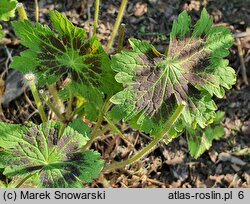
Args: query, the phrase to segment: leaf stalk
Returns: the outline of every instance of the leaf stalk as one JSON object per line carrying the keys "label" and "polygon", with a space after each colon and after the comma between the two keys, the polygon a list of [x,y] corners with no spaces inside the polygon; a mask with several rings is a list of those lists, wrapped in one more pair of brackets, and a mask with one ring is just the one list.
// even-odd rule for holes
{"label": "leaf stalk", "polygon": [[45,102],[49,107],[55,114],[59,120],[63,123],[65,123],[66,120],[65,119],[58,109],[54,105],[50,100],[48,96],[43,92],[40,92],[40,96],[41,95]]}
{"label": "leaf stalk", "polygon": [[122,0],[118,13],[113,29],[111,35],[110,40],[108,42],[106,49],[106,50],[108,53],[113,45],[115,36],[116,36],[117,32],[123,16],[124,14],[127,2],[127,0]]}
{"label": "leaf stalk", "polygon": [[123,48],[124,34],[125,28],[125,24],[122,23],[120,26],[119,33],[118,42],[117,51],[118,53],[121,52],[122,48]]}
{"label": "leaf stalk", "polygon": [[55,83],[53,84],[48,85],[48,90],[52,96],[54,101],[55,102],[57,107],[58,107],[60,113],[63,113],[65,108],[64,105],[59,97],[58,92],[56,88],[56,84]]}
{"label": "leaf stalk", "polygon": [[103,169],[104,173],[106,170],[106,172],[110,171],[114,169],[120,168],[125,166],[131,164],[144,156],[152,150],[156,145],[158,143],[162,140],[176,121],[180,116],[186,104],[185,102],[182,102],[177,108],[173,114],[166,123],[164,128],[157,134],[151,142],[138,153],[132,157],[124,161],[118,162],[116,162],[107,166]]}
{"label": "leaf stalk", "polygon": [[21,20],[28,20],[28,18],[24,7],[22,3],[18,3],[17,5],[17,9],[20,21]]}
{"label": "leaf stalk", "polygon": [[71,89],[69,92],[69,96],[70,96],[68,100],[67,105],[65,112],[65,116],[67,120],[70,120],[71,119],[71,115],[72,117],[73,119],[74,115],[72,116],[72,109],[73,99],[73,95]]}
{"label": "leaf stalk", "polygon": [[35,0],[35,17],[37,24],[39,20],[39,9],[38,0]]}
{"label": "leaf stalk", "polygon": [[95,7],[94,22],[93,34],[94,36],[97,32],[98,22],[99,12],[99,8],[100,2],[101,1],[97,0],[95,2]]}
{"label": "leaf stalk", "polygon": [[117,133],[122,139],[126,139],[124,135],[122,133],[115,125],[112,120],[111,120],[106,116],[104,114],[104,118],[107,122],[113,131]]}
{"label": "leaf stalk", "polygon": [[30,174],[25,177],[17,184],[15,188],[19,188],[30,178],[38,172],[34,172],[36,173]]}
{"label": "leaf stalk", "polygon": [[47,118],[43,108],[43,106],[38,93],[34,80],[27,80],[31,91],[35,101],[39,114],[43,123],[47,121]]}
{"label": "leaf stalk", "polygon": [[96,138],[98,137],[99,129],[101,126],[101,124],[104,118],[104,116],[109,107],[110,103],[110,98],[107,98],[103,106],[102,111],[101,111],[97,120],[97,122],[94,127],[89,141],[88,141],[86,145],[83,146],[82,150],[84,151],[88,149]]}

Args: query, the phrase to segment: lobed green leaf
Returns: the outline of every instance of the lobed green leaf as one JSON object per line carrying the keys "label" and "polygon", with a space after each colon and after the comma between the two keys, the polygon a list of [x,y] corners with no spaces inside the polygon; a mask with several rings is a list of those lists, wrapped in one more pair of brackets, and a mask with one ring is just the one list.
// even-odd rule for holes
{"label": "lobed green leaf", "polygon": [[32,72],[36,74],[40,85],[49,84],[53,83],[63,76],[69,74],[72,80],[90,87],[98,89],[109,95],[113,94],[118,86],[113,78],[113,72],[110,67],[110,61],[109,57],[105,52],[96,35],[86,40],[86,31],[82,28],[76,27],[63,15],[56,11],[50,11],[50,18],[53,26],[56,32],[52,30],[46,25],[42,25],[39,23],[34,24],[28,20],[20,21],[16,21],[12,23],[16,34],[21,40],[21,43],[28,48],[18,56],[14,57],[10,67],[17,69],[25,73]]}
{"label": "lobed green leaf", "polygon": [[199,128],[198,126],[195,130],[191,128],[186,127],[186,132],[188,147],[190,153],[194,158],[198,158],[201,155],[212,146],[213,139],[214,140],[219,140],[224,134],[224,128],[220,124],[224,116],[224,112],[218,111],[216,114],[216,119],[215,117],[214,123],[208,126],[204,129]]}
{"label": "lobed green leaf", "polygon": [[10,18],[15,16],[15,11],[17,3],[17,0],[1,0],[0,3],[0,21],[8,21],[9,19]]}
{"label": "lobed green leaf", "polygon": [[89,128],[87,124],[83,122],[80,118],[78,118],[76,119],[70,123],[69,122],[69,127],[70,127],[74,130],[78,132],[79,134],[83,135],[83,136],[88,138],[90,134],[91,130],[91,128]]}
{"label": "lobed green leaf", "polygon": [[182,12],[174,22],[172,30],[170,34],[170,42],[166,54],[159,53],[153,46],[146,42],[135,39],[128,39],[133,50],[125,50],[113,56],[111,65],[113,70],[118,73],[115,77],[116,81],[123,84],[124,90],[118,93],[111,98],[111,102],[117,105],[116,110],[116,115],[118,109],[124,120],[136,120],[137,125],[144,131],[153,133],[159,129],[165,122],[176,106],[184,100],[188,105],[183,112],[180,123],[183,127],[178,129],[184,128],[185,124],[196,127],[196,124],[203,128],[210,123],[215,117],[215,111],[217,108],[212,98],[214,95],[220,98],[224,96],[224,89],[229,89],[235,82],[235,71],[228,66],[228,60],[223,59],[229,54],[228,50],[233,43],[233,39],[229,30],[222,26],[216,26],[212,27],[212,21],[204,8],[201,17],[192,29],[191,24],[191,20],[186,11]]}
{"label": "lobed green leaf", "polygon": [[[99,114],[103,104],[104,94],[98,89],[94,87],[90,87],[86,85],[77,83],[73,81],[71,81],[73,82],[66,86],[59,92],[59,96],[63,99],[68,99],[71,95],[77,98],[77,101],[80,105],[76,104],[76,108],[81,110],[78,113],[78,115],[85,115],[89,120],[93,121],[97,118]],[[82,104],[81,100],[83,100]]]}
{"label": "lobed green leaf", "polygon": [[38,174],[38,186],[43,187],[63,188],[68,187],[81,187],[82,185],[81,181],[90,182],[92,179],[97,177],[103,166],[103,160],[101,162],[99,153],[92,151],[82,152],[78,149],[87,143],[89,130],[86,126],[81,126],[81,129],[75,127],[76,123],[79,124],[79,121],[74,122],[67,127],[61,136],[59,136],[60,123],[51,121],[38,126],[34,125],[30,127],[25,127],[18,125],[4,123],[0,123],[0,147],[4,148],[4,150],[0,152],[1,158],[0,167],[4,167],[4,175],[9,176],[17,176],[33,174]]}

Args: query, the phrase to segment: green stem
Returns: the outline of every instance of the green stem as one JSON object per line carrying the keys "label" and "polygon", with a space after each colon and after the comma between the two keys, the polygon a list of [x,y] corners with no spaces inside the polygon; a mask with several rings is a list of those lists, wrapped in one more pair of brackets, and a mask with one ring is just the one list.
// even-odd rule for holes
{"label": "green stem", "polygon": [[40,93],[40,94],[44,100],[45,102],[56,115],[59,120],[63,123],[66,121],[62,114],[60,112],[57,108],[57,107],[54,106],[52,102],[51,102],[49,98],[45,93],[41,92]]}
{"label": "green stem", "polygon": [[2,104],[2,97],[4,93],[5,87],[5,83],[3,79],[2,80],[2,75],[0,75],[0,115],[3,115]]}
{"label": "green stem", "polygon": [[42,103],[39,96],[34,80],[30,80],[32,81],[28,81],[29,86],[35,101],[39,114],[41,118],[42,122],[46,122],[47,120],[47,118],[43,108]]}
{"label": "green stem", "polygon": [[122,48],[123,48],[124,34],[125,28],[125,24],[122,23],[120,26],[119,33],[118,42],[117,51],[118,53],[121,52]]}
{"label": "green stem", "polygon": [[38,172],[34,172],[36,173],[30,174],[28,175],[17,184],[15,188],[20,188],[22,185],[24,183],[30,178]]}
{"label": "green stem", "polygon": [[105,126],[100,130],[99,130],[97,134],[101,136],[102,135],[109,130],[113,130],[112,129],[109,124]]}
{"label": "green stem", "polygon": [[123,167],[132,163],[136,161],[152,150],[158,142],[160,142],[168,132],[170,129],[174,124],[181,114],[186,104],[183,101],[177,108],[173,114],[166,123],[164,128],[159,132],[149,144],[138,153],[132,157],[124,161],[118,162],[116,162],[105,167],[103,171],[108,171],[119,168]]}
{"label": "green stem", "polygon": [[84,151],[88,149],[96,138],[97,138],[98,134],[96,133],[98,133],[98,129],[99,129],[103,120],[103,114],[100,114],[98,118],[97,122],[94,127],[91,135],[90,139],[82,149]]}
{"label": "green stem", "polygon": [[60,100],[57,89],[56,90],[56,85],[55,83],[53,84],[48,85],[48,89],[53,98],[54,101],[60,112],[61,113],[63,113],[65,108],[64,109],[64,105],[62,101]]}
{"label": "green stem", "polygon": [[19,15],[19,19],[22,20],[28,20],[26,12],[24,7],[22,3],[18,3],[17,6],[17,10]]}
{"label": "green stem", "polygon": [[98,23],[99,11],[99,6],[100,2],[101,1],[97,0],[95,2],[95,10],[94,21],[94,25],[93,34],[94,36],[97,32]]}
{"label": "green stem", "polygon": [[35,0],[35,17],[37,24],[39,20],[39,9],[38,0]]}
{"label": "green stem", "polygon": [[91,7],[89,3],[87,3],[87,9],[88,19],[89,29],[90,27],[89,34],[89,38],[91,38],[93,34],[92,25],[93,27],[91,20],[90,21],[91,17],[91,14],[90,9],[91,11]]}
{"label": "green stem", "polygon": [[70,96],[68,101],[65,113],[67,113],[65,115],[67,120],[71,120],[70,119],[72,115],[72,110],[73,96],[71,90],[69,90],[69,96]]}
{"label": "green stem", "polygon": [[109,52],[114,42],[114,39],[116,35],[120,24],[125,10],[127,2],[127,0],[122,0],[120,8],[118,12],[118,14],[113,28],[110,39],[108,42],[106,49],[107,52]]}
{"label": "green stem", "polygon": [[74,108],[74,109],[71,114],[70,119],[74,119],[76,117],[82,117],[83,115],[84,114],[80,114],[79,115],[80,111],[81,113],[84,108],[84,106],[85,104],[82,105],[77,108]]}
{"label": "green stem", "polygon": [[102,111],[101,111],[97,120],[97,122],[94,127],[89,141],[88,141],[86,145],[83,146],[82,150],[84,151],[88,149],[91,145],[93,142],[98,136],[99,131],[98,131],[101,126],[101,124],[104,118],[104,116],[109,107],[110,103],[110,102],[109,98],[107,98],[103,106]]}
{"label": "green stem", "polygon": [[66,129],[67,125],[63,123],[62,123],[59,129],[58,137],[59,139],[60,141],[60,139],[63,134],[65,129]]}
{"label": "green stem", "polygon": [[110,126],[114,132],[115,131],[122,139],[126,139],[124,135],[122,133],[114,124],[108,117],[104,116],[104,118]]}

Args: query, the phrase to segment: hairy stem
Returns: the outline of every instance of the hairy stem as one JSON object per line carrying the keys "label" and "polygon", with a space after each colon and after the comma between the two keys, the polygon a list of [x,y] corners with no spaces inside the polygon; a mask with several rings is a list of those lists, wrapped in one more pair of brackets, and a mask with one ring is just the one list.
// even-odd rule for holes
{"label": "hairy stem", "polygon": [[80,111],[81,113],[84,108],[84,104],[79,107],[75,108],[74,109],[71,114],[70,119],[74,119],[76,117],[82,117],[83,115],[84,114],[80,114],[79,115]]}
{"label": "hairy stem", "polygon": [[30,178],[38,172],[34,172],[36,173],[30,174],[25,177],[17,184],[15,188],[20,188],[23,184],[24,183]]}
{"label": "hairy stem", "polygon": [[39,9],[38,0],[35,0],[35,19],[37,23],[39,20]]}
{"label": "hairy stem", "polygon": [[5,87],[5,82],[2,77],[2,73],[0,76],[0,115],[3,115],[2,104],[2,96],[4,95]]}
{"label": "hairy stem", "polygon": [[60,139],[63,134],[65,129],[66,129],[67,125],[63,123],[62,123],[59,129],[58,138]]}
{"label": "hairy stem", "polygon": [[84,151],[88,149],[96,138],[97,138],[98,134],[96,133],[98,133],[98,129],[99,129],[103,120],[103,114],[101,113],[98,118],[97,122],[94,127],[89,141],[87,143],[82,149]]}
{"label": "hairy stem", "polygon": [[45,102],[49,107],[56,115],[59,120],[63,123],[65,122],[65,119],[58,109],[58,108],[54,106],[54,105],[50,100],[48,96],[43,92],[40,92],[40,94]]}
{"label": "hairy stem", "polygon": [[69,96],[70,96],[68,100],[66,109],[65,113],[67,113],[65,115],[67,120],[71,120],[70,119],[72,115],[72,107],[73,99],[73,95],[71,90],[69,90]]}
{"label": "hairy stem", "polygon": [[108,42],[106,49],[107,52],[109,52],[114,42],[114,39],[116,35],[120,24],[125,10],[127,2],[127,0],[122,0],[120,8],[118,12],[118,16],[117,17],[112,31],[110,39]]}
{"label": "hairy stem", "polygon": [[99,6],[100,2],[101,1],[97,0],[95,2],[95,7],[94,22],[93,34],[94,36],[97,32],[98,23],[99,11]]}
{"label": "hairy stem", "polygon": [[30,80],[32,81],[28,81],[29,86],[35,101],[39,114],[41,118],[42,122],[46,122],[47,120],[47,118],[43,108],[43,106],[38,93],[34,80]]}
{"label": "hairy stem", "polygon": [[157,143],[161,141],[168,132],[170,129],[174,124],[181,114],[185,106],[185,102],[182,102],[177,108],[173,114],[166,123],[164,128],[157,134],[151,142],[138,153],[132,157],[124,161],[118,162],[116,162],[107,166],[102,170],[104,171],[108,171],[126,166],[127,165],[131,164],[139,159],[148,153],[154,148]]}
{"label": "hairy stem", "polygon": [[87,9],[88,19],[89,29],[90,27],[89,32],[89,37],[90,39],[93,35],[93,31],[92,26],[93,26],[91,20],[91,6],[89,2],[87,0]]}
{"label": "hairy stem", "polygon": [[115,125],[108,117],[104,116],[104,118],[107,122],[113,131],[115,131],[122,139],[126,139],[124,135],[122,133]]}
{"label": "hairy stem", "polygon": [[17,5],[17,9],[20,21],[21,20],[28,20],[26,12],[24,7],[22,3],[18,3]]}
{"label": "hairy stem", "polygon": [[109,98],[107,98],[103,106],[102,110],[99,115],[97,122],[94,127],[89,141],[87,143],[82,149],[84,151],[88,149],[96,138],[98,137],[99,129],[101,126],[101,124],[104,118],[104,116],[109,107],[110,103],[110,102]]}
{"label": "hairy stem", "polygon": [[122,23],[120,26],[119,33],[118,42],[117,51],[118,53],[121,52],[122,48],[123,48],[124,34],[125,28],[125,24]]}
{"label": "hairy stem", "polygon": [[56,90],[56,85],[55,83],[53,84],[48,85],[48,89],[53,98],[53,99],[56,104],[56,105],[58,108],[61,114],[62,113],[63,113],[65,108],[63,102],[60,100],[57,89]]}

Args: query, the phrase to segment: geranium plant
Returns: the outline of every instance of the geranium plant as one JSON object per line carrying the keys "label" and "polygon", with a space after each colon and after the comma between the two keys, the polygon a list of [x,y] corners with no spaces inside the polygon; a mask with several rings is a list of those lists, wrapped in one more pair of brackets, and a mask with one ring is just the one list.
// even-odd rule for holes
{"label": "geranium plant", "polygon": [[[41,124],[28,123],[24,126],[17,124],[0,123],[0,167],[7,178],[14,178],[18,181],[14,187],[20,187],[29,179],[37,187],[79,187],[97,177],[101,171],[106,172],[132,163],[148,153],[161,141],[167,144],[185,131],[191,155],[197,158],[207,149],[211,146],[213,139],[219,139],[223,134],[223,128],[219,125],[224,113],[216,112],[217,108],[212,98],[215,96],[220,98],[224,96],[224,89],[230,89],[235,82],[235,72],[228,64],[228,60],[224,59],[229,54],[228,50],[233,43],[233,39],[229,30],[223,26],[213,26],[207,11],[203,9],[200,19],[192,26],[191,19],[187,12],[183,11],[174,22],[170,36],[169,45],[164,53],[160,53],[154,46],[147,42],[132,38],[128,39],[132,49],[123,49],[121,45],[122,39],[119,39],[119,48],[117,54],[107,53],[113,43],[113,34],[105,51],[96,34],[98,11],[95,16],[94,35],[88,39],[85,29],[75,26],[62,14],[57,11],[50,11],[50,18],[52,27],[29,21],[24,17],[12,22],[16,35],[27,49],[21,52],[19,56],[14,57],[10,67],[24,73],[24,81],[28,83],[41,118]],[[123,161],[105,164],[97,151],[88,150],[95,139],[105,131],[111,129],[124,137],[115,125],[121,120],[126,121],[132,127],[150,135],[153,139],[150,143],[135,155]],[[127,2],[123,0],[115,26],[119,25]],[[55,118],[49,118],[45,106],[55,114]],[[87,122],[94,126],[88,128]],[[107,121],[103,128],[102,121]],[[96,1],[97,9],[100,1]],[[8,187],[6,183],[2,186]]]}

